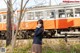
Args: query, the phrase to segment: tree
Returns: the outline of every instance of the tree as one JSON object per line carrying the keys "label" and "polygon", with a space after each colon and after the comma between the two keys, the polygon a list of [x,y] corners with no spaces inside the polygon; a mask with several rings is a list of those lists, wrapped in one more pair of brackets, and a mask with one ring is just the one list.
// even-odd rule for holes
{"label": "tree", "polygon": [[22,19],[25,13],[26,9],[27,8],[25,8],[27,4],[29,1],[29,0],[26,1],[24,5],[23,4],[23,0],[21,0],[21,4],[20,13],[18,24],[16,31],[16,33],[11,37],[13,37],[12,40],[12,46],[14,49],[16,42],[16,36],[17,36],[20,25]]}
{"label": "tree", "polygon": [[[7,34],[6,41],[6,45],[7,47],[10,43],[12,38],[12,25],[11,24],[12,12],[13,14],[12,9],[13,11],[12,4],[12,0],[8,0],[7,3],[7,10],[8,8],[7,13]],[[8,7],[8,5],[9,5],[9,6]]]}
{"label": "tree", "polygon": [[[17,27],[15,32],[14,34],[14,29],[12,23],[14,22],[12,21],[13,15],[15,11],[13,13],[13,7],[12,0],[7,0],[7,2],[4,0],[7,5],[7,10],[8,8],[7,13],[7,32],[6,45],[7,46],[11,44],[11,39],[12,41],[12,50],[13,52],[16,42],[16,36],[17,36],[20,25],[22,19],[26,11],[26,6],[29,1],[30,0],[26,0],[26,1],[23,5],[23,2],[25,1],[21,0],[20,11],[20,13],[18,22]],[[18,0],[14,0],[16,1]]]}

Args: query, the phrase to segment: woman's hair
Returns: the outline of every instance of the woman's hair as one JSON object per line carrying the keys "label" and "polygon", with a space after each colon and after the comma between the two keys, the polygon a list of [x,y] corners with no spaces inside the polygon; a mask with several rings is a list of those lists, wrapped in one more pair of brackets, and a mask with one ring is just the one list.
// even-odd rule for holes
{"label": "woman's hair", "polygon": [[38,22],[42,25],[41,28],[44,28],[43,24],[44,26],[43,21],[43,19],[42,21],[41,19],[37,21],[37,25],[38,23]]}

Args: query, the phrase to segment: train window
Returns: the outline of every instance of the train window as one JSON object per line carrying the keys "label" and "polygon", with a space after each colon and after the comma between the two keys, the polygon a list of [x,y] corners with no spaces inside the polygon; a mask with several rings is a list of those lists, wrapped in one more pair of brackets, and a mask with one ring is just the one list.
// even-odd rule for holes
{"label": "train window", "polygon": [[54,18],[55,17],[55,13],[54,15],[55,11],[53,10],[48,10],[47,13],[47,18]]}
{"label": "train window", "polygon": [[28,12],[27,15],[27,19],[29,20],[33,20],[34,18],[34,13],[32,12]]}
{"label": "train window", "polygon": [[49,18],[54,18],[54,12],[51,12],[51,17]]}
{"label": "train window", "polygon": [[28,16],[26,11],[24,17],[25,21],[27,21]]}
{"label": "train window", "polygon": [[40,12],[35,12],[35,19],[43,19],[44,18],[43,13],[43,11],[38,11]]}
{"label": "train window", "polygon": [[2,19],[2,18],[1,14],[0,17],[0,23]]}
{"label": "train window", "polygon": [[68,17],[73,17],[73,10],[71,9],[66,9],[67,18]]}
{"label": "train window", "polygon": [[7,16],[5,15],[3,15],[3,22],[6,22]]}
{"label": "train window", "polygon": [[59,14],[59,18],[65,18],[65,10],[63,9],[59,10],[58,9]]}
{"label": "train window", "polygon": [[3,19],[6,19],[6,15],[3,15]]}
{"label": "train window", "polygon": [[80,8],[76,8],[75,11],[75,17],[80,17]]}

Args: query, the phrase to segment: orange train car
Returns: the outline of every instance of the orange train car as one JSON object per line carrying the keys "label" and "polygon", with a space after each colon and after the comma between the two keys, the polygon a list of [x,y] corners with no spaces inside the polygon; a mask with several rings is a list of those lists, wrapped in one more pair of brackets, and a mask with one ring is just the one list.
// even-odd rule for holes
{"label": "orange train car", "polygon": [[[51,20],[44,20],[44,29],[66,29],[70,27],[80,27],[80,18],[70,18],[68,19],[63,19]],[[21,22],[20,26],[20,30],[28,30],[35,29],[37,24],[37,21],[29,21],[31,22],[27,21],[29,22]],[[6,30],[6,23],[0,23],[0,30]],[[16,27],[16,25],[13,26]]]}
{"label": "orange train car", "polygon": [[[29,32],[30,35],[33,34],[35,29],[37,25],[37,20],[42,19],[43,19],[44,23],[44,28],[46,32],[47,30],[47,34],[50,33],[50,37],[51,36],[55,35],[55,31],[56,32],[60,34],[61,31],[80,31],[80,4],[65,4],[63,5],[62,3],[61,5],[49,6],[40,6],[31,8],[27,8],[27,10],[21,22],[19,30],[20,30],[25,33],[21,33],[24,34],[26,33],[24,32]],[[6,22],[6,13],[7,15],[6,11],[2,11],[1,9],[0,14],[0,31],[3,32],[1,31],[6,31],[6,25],[7,27]],[[19,11],[17,11],[17,13],[14,17],[14,23],[16,24],[13,25],[15,28],[16,29],[17,25],[16,22],[17,24],[18,19],[17,21],[18,17],[17,15],[19,15]]]}

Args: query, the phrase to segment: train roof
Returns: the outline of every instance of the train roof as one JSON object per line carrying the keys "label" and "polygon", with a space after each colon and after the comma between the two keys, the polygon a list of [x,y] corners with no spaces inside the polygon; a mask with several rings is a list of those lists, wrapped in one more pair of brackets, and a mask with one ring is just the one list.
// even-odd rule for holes
{"label": "train roof", "polygon": [[7,8],[2,8],[1,10],[0,8],[0,12],[3,11],[7,11]]}
{"label": "train roof", "polygon": [[29,8],[26,9],[29,10],[33,10],[46,9],[52,9],[61,8],[65,8],[76,7],[80,7],[80,3],[61,3],[63,4],[49,6],[37,6]]}
{"label": "train roof", "polygon": [[[58,5],[45,6],[38,6],[27,8],[25,9],[28,11],[38,10],[42,10],[45,9],[43,10],[48,9],[52,9],[65,8],[76,7],[80,7],[80,3],[62,3]],[[4,9],[0,9],[0,12],[7,11],[7,8],[2,8]]]}

